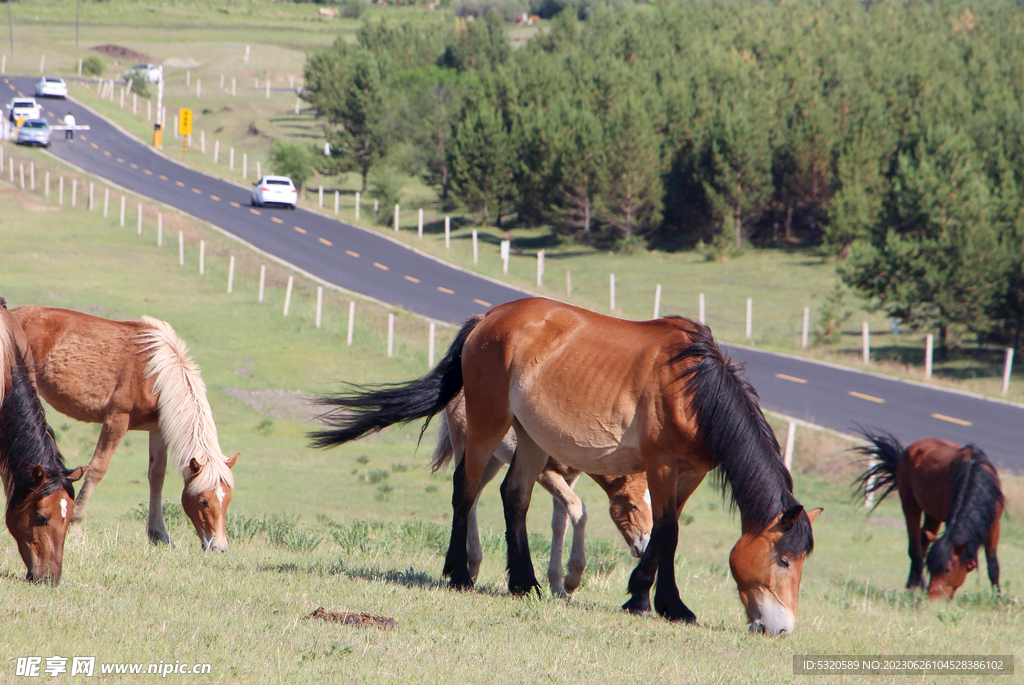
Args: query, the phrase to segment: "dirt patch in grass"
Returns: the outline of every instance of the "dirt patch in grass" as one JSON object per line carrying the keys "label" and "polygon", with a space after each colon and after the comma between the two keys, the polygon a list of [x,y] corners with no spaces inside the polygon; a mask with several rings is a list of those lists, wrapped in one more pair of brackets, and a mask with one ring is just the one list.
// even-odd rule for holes
{"label": "dirt patch in grass", "polygon": [[308,422],[314,422],[317,416],[321,413],[313,403],[311,398],[299,391],[287,390],[270,390],[250,391],[237,388],[226,388],[223,392],[247,404],[261,414],[279,420],[290,420]]}
{"label": "dirt patch in grass", "polygon": [[374,627],[383,630],[394,630],[397,626],[397,621],[393,618],[377,616],[366,613],[338,612],[328,612],[322,606],[306,617],[320,619],[328,622],[359,627]]}
{"label": "dirt patch in grass", "polygon": [[121,58],[138,62],[153,62],[153,57],[130,49],[122,46],[107,44],[90,48],[93,50],[109,57]]}

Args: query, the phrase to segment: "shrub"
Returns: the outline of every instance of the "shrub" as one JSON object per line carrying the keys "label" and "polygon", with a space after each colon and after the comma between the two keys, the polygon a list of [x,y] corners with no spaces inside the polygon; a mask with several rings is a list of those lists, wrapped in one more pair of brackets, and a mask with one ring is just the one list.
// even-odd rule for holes
{"label": "shrub", "polygon": [[97,55],[90,55],[84,59],[82,65],[82,74],[90,76],[102,76],[105,69],[105,64],[101,58]]}
{"label": "shrub", "polygon": [[381,167],[372,172],[370,176],[370,195],[379,201],[380,209],[376,217],[377,222],[383,225],[389,225],[393,220],[393,206],[400,203],[402,181],[395,169],[386,167]]}
{"label": "shrub", "polygon": [[308,148],[300,144],[278,140],[273,143],[270,154],[271,167],[275,174],[290,177],[297,188],[301,190],[312,175],[312,164],[311,153]]}
{"label": "shrub", "polygon": [[130,86],[130,92],[134,92],[141,98],[149,98],[150,94],[148,88],[148,83],[145,78],[140,75],[131,75],[128,79]]}

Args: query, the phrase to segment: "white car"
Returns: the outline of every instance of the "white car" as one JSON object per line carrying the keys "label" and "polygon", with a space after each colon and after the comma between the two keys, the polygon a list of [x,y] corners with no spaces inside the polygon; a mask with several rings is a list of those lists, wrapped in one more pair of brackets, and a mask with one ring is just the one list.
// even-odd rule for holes
{"label": "white car", "polygon": [[24,121],[17,134],[17,144],[22,145],[36,145],[47,148],[51,146],[52,131],[48,123],[45,119],[29,119]]}
{"label": "white car", "polygon": [[159,83],[162,78],[162,67],[153,64],[145,63],[139,63],[126,70],[124,73],[125,80],[128,81],[134,76],[140,77],[146,81],[154,84]]}
{"label": "white car", "polygon": [[255,183],[251,192],[251,206],[258,206],[273,205],[277,204],[289,207],[294,210],[297,204],[297,190],[290,178],[282,176],[264,176]]}
{"label": "white car", "polygon": [[14,122],[20,119],[28,120],[41,118],[42,112],[41,107],[34,98],[16,97],[7,106],[10,121]]}
{"label": "white car", "polygon": [[41,77],[35,84],[35,92],[37,97],[45,97],[68,98],[68,87],[65,81],[59,77]]}

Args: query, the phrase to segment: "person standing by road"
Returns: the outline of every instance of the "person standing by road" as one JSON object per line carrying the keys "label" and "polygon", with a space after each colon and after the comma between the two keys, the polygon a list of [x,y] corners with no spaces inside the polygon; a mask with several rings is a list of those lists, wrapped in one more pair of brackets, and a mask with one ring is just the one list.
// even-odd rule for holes
{"label": "person standing by road", "polygon": [[65,141],[70,140],[73,144],[74,140],[74,128],[76,124],[75,118],[70,110],[64,118],[64,123],[66,127],[65,132]]}

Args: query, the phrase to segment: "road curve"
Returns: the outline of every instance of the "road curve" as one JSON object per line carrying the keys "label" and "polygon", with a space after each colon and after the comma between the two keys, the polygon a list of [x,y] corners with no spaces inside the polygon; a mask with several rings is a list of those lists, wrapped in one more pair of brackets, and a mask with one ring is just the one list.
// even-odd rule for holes
{"label": "road curve", "polygon": [[[457,323],[497,305],[529,294],[447,265],[375,233],[301,209],[294,211],[249,207],[249,190],[186,168],[158,154],[77,103],[47,100],[43,108],[51,122],[71,111],[79,123],[92,127],[73,144],[56,138],[51,150],[56,156],[127,189],[187,212],[329,283],[443,322]],[[1024,435],[1024,407],[784,355],[738,346],[729,346],[736,360],[745,364],[747,377],[759,392],[763,408],[846,433],[855,433],[858,426],[889,431],[905,443],[929,436],[979,444],[1001,467],[1024,473],[1024,455],[1019,442]],[[33,78],[8,77],[2,82],[12,95],[32,93]]]}

